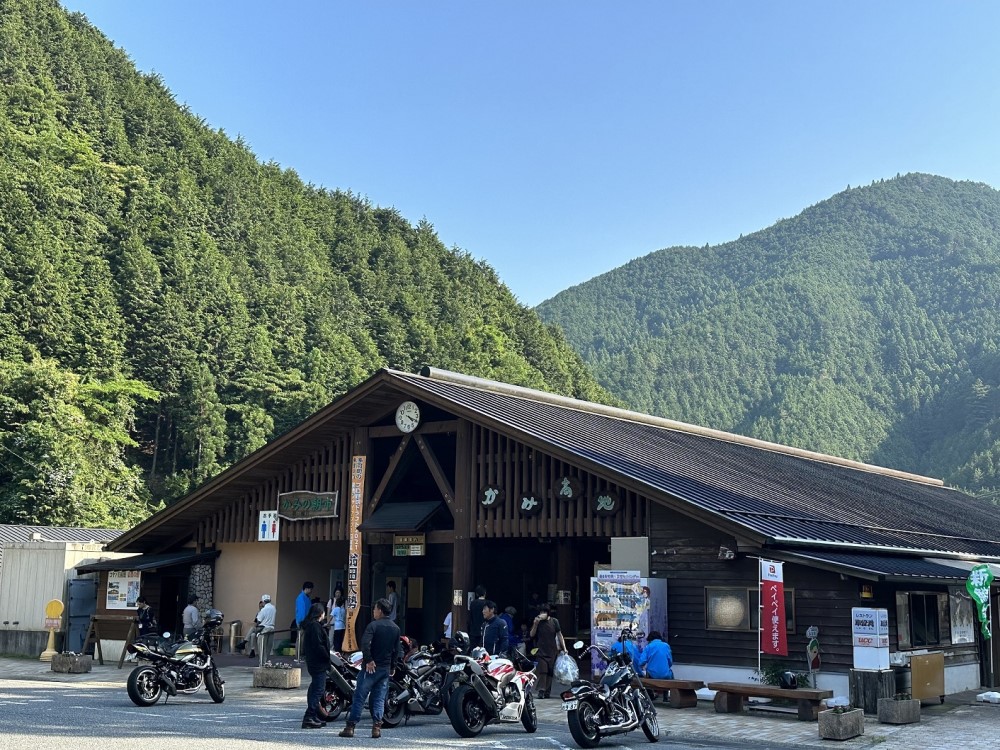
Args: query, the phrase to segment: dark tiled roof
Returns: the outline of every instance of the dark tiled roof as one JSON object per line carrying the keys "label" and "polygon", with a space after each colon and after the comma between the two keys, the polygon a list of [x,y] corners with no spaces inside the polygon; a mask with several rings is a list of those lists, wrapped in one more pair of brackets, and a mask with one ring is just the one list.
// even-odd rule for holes
{"label": "dark tiled roof", "polygon": [[0,524],[0,543],[6,543],[29,542],[35,540],[35,533],[40,541],[72,542],[84,543],[89,542],[105,543],[110,541],[122,534],[122,530],[92,528],[59,527],[24,525],[14,525]]}
{"label": "dark tiled roof", "polygon": [[906,579],[913,578],[955,580],[967,580],[970,569],[957,561],[953,564],[917,557],[892,556],[830,551],[823,550],[811,551],[797,551],[780,557],[824,564],[849,572],[865,574],[874,577],[886,579]]}
{"label": "dark tiled roof", "polygon": [[80,573],[107,570],[153,570],[208,561],[216,558],[220,552],[216,551],[200,552],[193,549],[183,549],[175,552],[159,554],[143,554],[125,558],[119,558],[79,564],[75,569]]}
{"label": "dark tiled roof", "polygon": [[440,405],[446,402],[468,417],[480,415],[537,444],[547,444],[609,472],[646,484],[654,494],[665,493],[763,536],[775,544],[818,543],[906,549],[1000,557],[1000,509],[953,489],[761,448],[704,435],[591,412],[586,402],[575,402],[571,407],[532,398],[420,375],[392,372],[391,376]]}

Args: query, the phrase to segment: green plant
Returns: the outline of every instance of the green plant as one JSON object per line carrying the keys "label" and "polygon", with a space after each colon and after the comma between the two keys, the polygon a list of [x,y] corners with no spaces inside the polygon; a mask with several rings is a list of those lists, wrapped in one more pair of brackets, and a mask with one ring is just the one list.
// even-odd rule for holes
{"label": "green plant", "polygon": [[812,687],[812,680],[810,672],[800,672],[790,668],[788,665],[778,661],[762,662],[760,670],[755,670],[751,679],[765,685],[781,686],[781,674],[791,671],[795,675],[797,687]]}

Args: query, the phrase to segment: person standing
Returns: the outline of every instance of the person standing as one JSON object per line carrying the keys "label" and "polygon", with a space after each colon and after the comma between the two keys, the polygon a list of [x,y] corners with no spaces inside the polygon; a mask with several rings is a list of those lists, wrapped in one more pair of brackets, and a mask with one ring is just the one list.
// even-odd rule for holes
{"label": "person standing", "polygon": [[333,640],[333,650],[339,653],[342,649],[346,631],[346,608],[342,590],[337,590],[333,599],[332,614]]}
{"label": "person standing", "polygon": [[516,608],[512,606],[507,606],[504,611],[499,613],[498,616],[506,622],[509,636],[513,639],[515,635],[514,618],[516,616],[517,612]]}
{"label": "person standing", "polygon": [[319,719],[318,713],[319,705],[325,689],[327,674],[331,665],[328,638],[322,625],[327,612],[323,603],[313,603],[299,628],[302,635],[302,652],[311,680],[307,695],[307,708],[302,721],[302,729],[324,728],[326,723]]}
{"label": "person standing", "polygon": [[137,626],[138,638],[143,638],[144,636],[155,635],[157,624],[153,611],[145,596],[139,596],[136,601],[137,607]]}
{"label": "person standing", "polygon": [[256,645],[256,654],[259,666],[264,666],[272,652],[276,614],[276,609],[269,594],[263,594],[261,598],[263,605],[258,614],[257,621],[260,629]]}
{"label": "person standing", "polygon": [[400,648],[400,632],[398,626],[387,618],[392,606],[386,599],[378,599],[373,610],[374,618],[365,629],[361,641],[363,670],[360,674],[345,728],[339,733],[339,737],[352,738],[366,701],[371,697],[370,708],[373,721],[372,738],[380,738],[384,707],[390,677]]}
{"label": "person standing", "polygon": [[534,654],[538,664],[537,668],[539,689],[538,698],[548,698],[550,693],[555,661],[558,655],[567,651],[558,619],[550,615],[550,609],[548,603],[543,603],[540,607],[540,613],[535,617],[529,634],[538,650]]}
{"label": "person standing", "polygon": [[182,631],[185,638],[189,638],[195,634],[200,626],[201,622],[201,616],[196,604],[199,600],[199,595],[191,593],[188,598],[188,604],[183,611],[182,616]]}
{"label": "person standing", "polygon": [[314,585],[312,581],[305,581],[295,603],[295,622],[297,630],[296,639],[296,659],[302,661],[302,648],[303,630],[302,626],[311,609],[312,602],[311,595]]}
{"label": "person standing", "polygon": [[388,618],[393,622],[397,622],[398,610],[398,595],[396,591],[396,583],[392,580],[388,580],[386,587],[386,599],[389,601],[391,608]]}
{"label": "person standing", "polygon": [[483,608],[483,617],[484,621],[482,637],[483,646],[490,655],[506,655],[509,650],[509,633],[506,621],[496,614],[497,606],[495,602],[487,600]]}
{"label": "person standing", "polygon": [[484,586],[478,585],[475,590],[476,598],[470,605],[469,632],[472,647],[482,646],[482,630],[484,622],[483,613],[483,608],[486,603],[486,590]]}

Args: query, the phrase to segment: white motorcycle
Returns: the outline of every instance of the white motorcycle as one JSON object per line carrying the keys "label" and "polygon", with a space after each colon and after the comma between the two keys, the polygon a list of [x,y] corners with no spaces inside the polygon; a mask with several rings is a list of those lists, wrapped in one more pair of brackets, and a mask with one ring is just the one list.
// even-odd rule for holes
{"label": "white motorcycle", "polygon": [[460,736],[470,738],[479,735],[487,724],[495,722],[511,723],[520,721],[527,732],[532,733],[537,730],[537,714],[531,689],[537,680],[533,665],[528,669],[520,669],[531,663],[523,659],[517,667],[510,659],[491,657],[485,649],[477,647],[468,656],[456,655],[448,673],[442,691],[449,696],[447,711],[453,727]]}

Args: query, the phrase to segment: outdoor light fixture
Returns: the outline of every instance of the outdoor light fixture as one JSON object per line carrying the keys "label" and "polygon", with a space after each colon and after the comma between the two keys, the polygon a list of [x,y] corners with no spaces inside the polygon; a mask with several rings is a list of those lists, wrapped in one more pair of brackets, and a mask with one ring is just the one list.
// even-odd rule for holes
{"label": "outdoor light fixture", "polygon": [[868,583],[862,583],[860,586],[860,599],[873,599],[874,597],[873,585]]}
{"label": "outdoor light fixture", "polygon": [[735,553],[729,548],[724,546],[720,546],[718,555],[718,559],[723,560],[731,560],[735,558]]}

